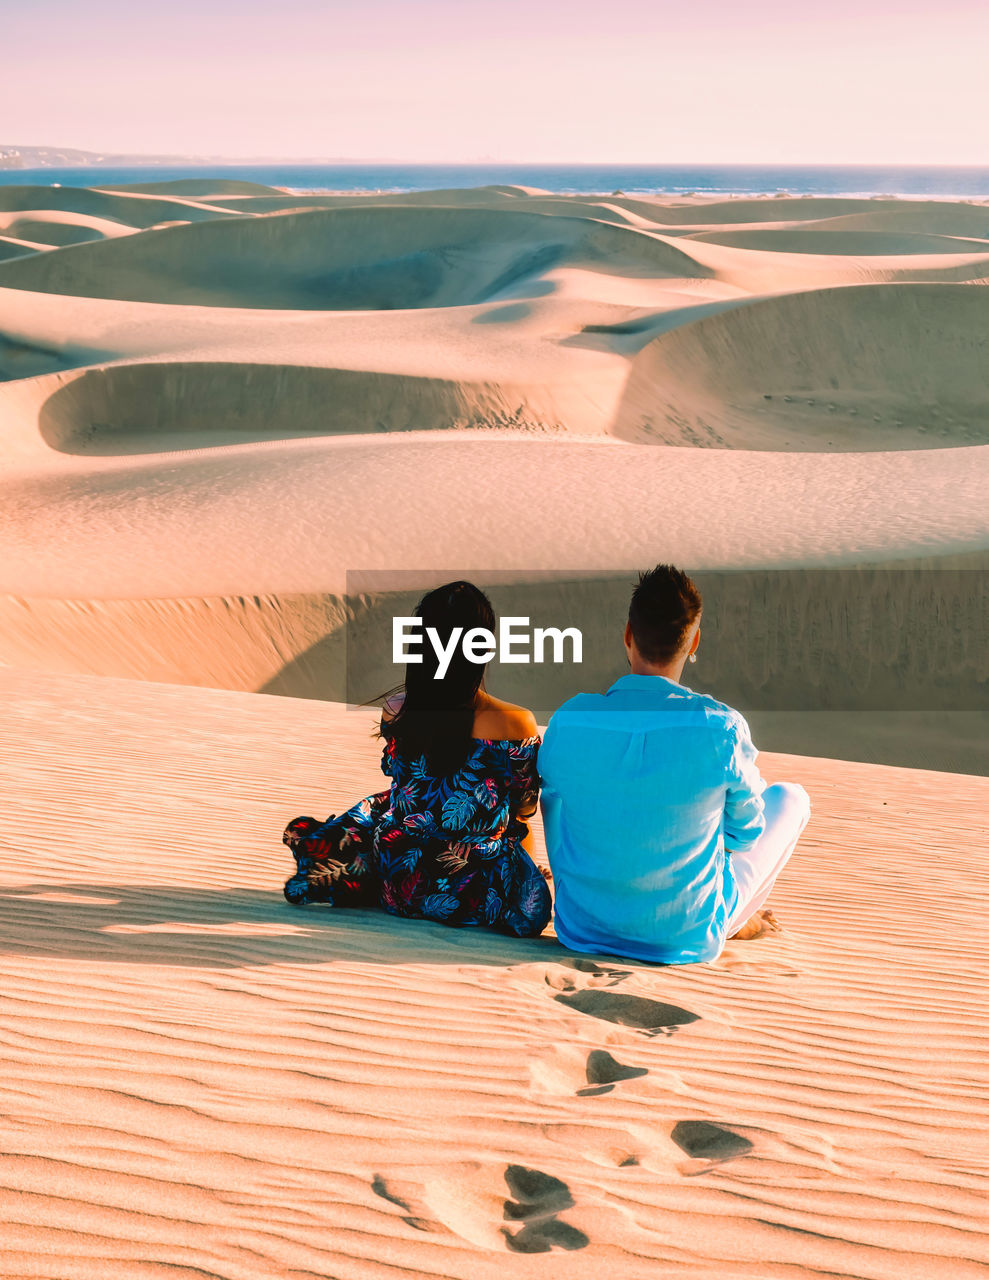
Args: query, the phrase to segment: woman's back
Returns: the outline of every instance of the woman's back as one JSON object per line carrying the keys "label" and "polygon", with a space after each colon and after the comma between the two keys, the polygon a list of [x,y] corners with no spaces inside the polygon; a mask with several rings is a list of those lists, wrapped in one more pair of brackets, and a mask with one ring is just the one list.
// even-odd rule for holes
{"label": "woman's back", "polygon": [[[285,834],[300,870],[286,885],[286,897],[297,903],[362,901],[375,892],[380,905],[395,914],[439,920],[449,924],[484,925],[522,936],[538,934],[549,920],[551,905],[547,886],[524,846],[530,834],[524,819],[535,811],[538,793],[536,758],[539,741],[534,717],[524,709],[491,697],[482,688],[484,668],[451,641],[477,628],[490,631],[496,620],[489,600],[474,584],[461,580],[433,589],[420,601],[415,613],[427,631],[451,642],[441,667],[435,650],[407,663],[403,696],[388,700],[381,713],[382,771],[392,779],[389,790],[362,800],[341,816],[320,824],[306,817],[290,823]],[[342,894],[339,886],[352,880],[355,887]]]}
{"label": "woman's back", "polygon": [[[549,896],[542,878],[521,846],[528,832],[524,818],[536,810],[539,783],[536,763],[539,740],[535,734],[514,738],[474,736],[461,766],[447,776],[436,776],[425,756],[409,756],[386,725],[382,767],[392,784],[379,815],[369,863],[381,886],[381,904],[394,914],[434,919],[453,924],[483,924],[498,928],[508,909],[514,916],[548,918]],[[493,733],[525,731],[531,723],[513,707],[491,706],[477,720],[478,727]]]}
{"label": "woman's back", "polygon": [[411,759],[392,741],[385,746],[381,768],[392,779],[389,812],[383,823],[384,834],[394,829],[401,833],[397,836],[381,837],[382,870],[388,860],[385,849],[412,843],[420,845],[428,839],[477,844],[500,839],[521,809],[534,804],[538,791],[536,761],[538,740],[475,739],[461,767],[447,777],[435,777],[422,757]]}

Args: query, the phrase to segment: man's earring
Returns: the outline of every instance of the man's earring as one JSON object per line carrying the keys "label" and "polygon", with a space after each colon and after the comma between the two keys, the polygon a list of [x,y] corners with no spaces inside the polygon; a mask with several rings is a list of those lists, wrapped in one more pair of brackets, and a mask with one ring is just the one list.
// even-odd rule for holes
{"label": "man's earring", "polygon": [[690,663],[696,663],[697,660],[696,653],[691,653],[688,659]]}

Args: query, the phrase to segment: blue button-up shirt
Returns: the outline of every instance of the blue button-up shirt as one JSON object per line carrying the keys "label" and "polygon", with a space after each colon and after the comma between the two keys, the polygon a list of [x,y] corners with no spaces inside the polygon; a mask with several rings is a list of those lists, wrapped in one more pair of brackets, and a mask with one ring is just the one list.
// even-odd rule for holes
{"label": "blue button-up shirt", "polygon": [[726,849],[750,849],[764,829],[762,792],[765,786],[755,763],[757,753],[744,718],[732,709],[665,677],[627,674],[603,694],[581,694],[569,700],[551,718],[538,756],[546,840],[555,889],[555,928],[560,941],[575,951],[616,954],[659,963],[686,963],[715,959],[724,945],[727,922],[739,898]]}

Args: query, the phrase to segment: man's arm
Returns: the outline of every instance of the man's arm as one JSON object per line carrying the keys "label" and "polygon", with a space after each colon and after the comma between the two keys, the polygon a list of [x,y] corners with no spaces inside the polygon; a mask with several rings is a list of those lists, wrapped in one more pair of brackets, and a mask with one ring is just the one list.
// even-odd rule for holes
{"label": "man's arm", "polygon": [[731,727],[732,754],[729,762],[724,817],[724,837],[726,849],[741,851],[751,848],[765,829],[763,794],[766,785],[756,764],[757,751],[752,741],[747,723],[739,716]]}

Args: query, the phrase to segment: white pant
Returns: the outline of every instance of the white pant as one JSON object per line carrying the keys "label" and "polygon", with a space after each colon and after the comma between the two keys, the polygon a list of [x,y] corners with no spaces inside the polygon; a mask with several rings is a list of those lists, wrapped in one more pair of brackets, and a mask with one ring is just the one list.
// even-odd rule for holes
{"label": "white pant", "polygon": [[767,787],[763,794],[766,827],[756,842],[747,852],[730,852],[730,863],[739,892],[738,903],[728,922],[727,933],[729,937],[765,904],[775,882],[791,855],[810,815],[809,797],[802,785],[790,783],[777,783]]}

